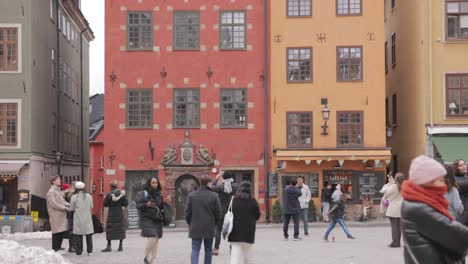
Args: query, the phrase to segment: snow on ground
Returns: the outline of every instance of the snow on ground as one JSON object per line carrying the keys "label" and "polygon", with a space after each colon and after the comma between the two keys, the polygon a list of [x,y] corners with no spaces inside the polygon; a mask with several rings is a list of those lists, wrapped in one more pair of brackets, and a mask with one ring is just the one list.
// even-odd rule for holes
{"label": "snow on ground", "polygon": [[0,263],[5,264],[72,264],[59,254],[51,250],[48,251],[42,248],[38,247],[29,247],[21,245],[14,241],[8,240],[0,240]]}
{"label": "snow on ground", "polygon": [[51,239],[52,235],[50,231],[48,232],[34,232],[24,233],[4,234],[0,234],[0,239],[13,240],[19,241],[22,240],[28,240],[47,239]]}

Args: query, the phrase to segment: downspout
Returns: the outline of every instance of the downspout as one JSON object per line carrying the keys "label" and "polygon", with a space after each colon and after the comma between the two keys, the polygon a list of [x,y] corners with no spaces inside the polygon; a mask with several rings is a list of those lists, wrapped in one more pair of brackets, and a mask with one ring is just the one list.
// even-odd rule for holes
{"label": "downspout", "polygon": [[269,16],[268,9],[268,0],[264,0],[264,64],[263,71],[264,105],[264,165],[266,181],[265,195],[266,219],[266,223],[269,224],[270,222],[270,208],[269,185],[269,169],[270,165],[269,156],[269,97],[268,86],[269,82],[268,69],[268,57],[269,51],[268,47],[269,43],[268,26],[268,20]]}
{"label": "downspout", "polygon": [[432,29],[432,1],[429,1],[429,22],[428,20],[429,28],[428,36],[429,48],[429,65],[428,69],[429,91],[429,109],[430,119],[429,117],[430,123],[430,128],[434,127],[433,126],[433,81],[432,77],[433,53]]}
{"label": "downspout", "polygon": [[80,73],[81,77],[80,83],[81,81],[80,98],[80,138],[81,156],[80,154],[81,160],[81,178],[85,184],[89,185],[84,176],[84,139],[83,141],[84,136],[83,125],[84,125],[83,118],[83,109],[84,111],[83,104],[83,53],[82,55],[83,49],[83,44],[82,46],[83,38],[83,33],[89,29],[89,25],[90,24],[86,23],[86,28],[81,31],[80,34]]}
{"label": "downspout", "polygon": [[60,6],[59,4],[59,0],[56,0],[56,13],[56,51],[55,58],[57,63],[55,68],[56,72],[55,79],[55,83],[57,91],[57,113],[55,123],[56,121],[56,129],[57,133],[56,142],[57,149],[56,152],[57,170],[58,174],[62,182],[61,167],[61,139],[60,141],[61,135],[60,131],[61,125],[61,88],[60,65],[60,29],[59,31],[60,23],[59,10]]}

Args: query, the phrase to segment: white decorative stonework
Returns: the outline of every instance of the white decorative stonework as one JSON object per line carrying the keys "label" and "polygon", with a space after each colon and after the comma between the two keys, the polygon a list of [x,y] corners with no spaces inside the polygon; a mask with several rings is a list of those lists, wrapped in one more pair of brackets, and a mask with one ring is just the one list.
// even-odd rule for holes
{"label": "white decorative stonework", "polygon": [[230,0],[231,3],[235,3],[237,1],[235,0]]}
{"label": "white decorative stonework", "polygon": [[159,124],[153,124],[153,129],[155,130],[159,130],[160,126],[159,128]]}
{"label": "white decorative stonework", "polygon": [[220,103],[219,102],[215,102],[214,104],[213,102],[213,107],[216,109],[220,107]]}
{"label": "white decorative stonework", "polygon": [[249,84],[248,82],[247,88],[250,88],[248,89],[253,88],[254,88],[254,84],[255,83],[251,82]]}
{"label": "white decorative stonework", "polygon": [[160,53],[160,47],[158,46],[153,46],[153,52]]}
{"label": "white decorative stonework", "polygon": [[170,30],[169,31],[173,29],[172,25],[166,25],[166,30]]}
{"label": "white decorative stonework", "polygon": [[251,24],[247,24],[247,28],[248,30],[252,30],[253,29],[253,25]]}
{"label": "white decorative stonework", "polygon": [[120,51],[126,51],[126,46],[120,46]]}
{"label": "white decorative stonework", "polygon": [[172,103],[168,102],[170,103],[166,103],[166,108],[168,109],[172,109]]}
{"label": "white decorative stonework", "polygon": [[205,102],[201,102],[200,105],[201,110],[202,109],[206,109],[207,107],[207,103]]}
{"label": "white decorative stonework", "polygon": [[220,128],[220,124],[219,123],[215,123],[214,126],[215,129],[219,129]]}
{"label": "white decorative stonework", "polygon": [[127,88],[127,85],[126,84],[121,82],[119,85],[119,87],[123,89]]}
{"label": "white decorative stonework", "polygon": [[172,52],[172,46],[167,46],[166,49],[167,52]]}
{"label": "white decorative stonework", "polygon": [[230,80],[231,85],[232,84],[236,84],[237,80],[237,78],[235,77],[231,77]]}
{"label": "white decorative stonework", "polygon": [[173,88],[173,84],[172,83],[168,83],[167,86],[168,89],[172,89]]}
{"label": "white decorative stonework", "polygon": [[158,103],[153,103],[153,108],[155,109],[159,109],[160,108],[160,104]]}
{"label": "white decorative stonework", "polygon": [[166,124],[166,129],[172,129],[172,124]]}
{"label": "white decorative stonework", "polygon": [[159,6],[155,6],[153,9],[153,11],[160,11],[160,7]]}
{"label": "white decorative stonework", "polygon": [[168,5],[167,7],[167,11],[173,11],[173,7]]}
{"label": "white decorative stonework", "polygon": [[120,109],[125,109],[126,108],[126,104],[124,103],[120,103],[119,106]]}
{"label": "white decorative stonework", "polygon": [[206,25],[205,24],[201,24],[200,26],[200,30],[205,30],[206,29]]}
{"label": "white decorative stonework", "polygon": [[201,45],[200,47],[200,51],[206,51],[207,47],[206,49],[206,45]]}
{"label": "white decorative stonework", "polygon": [[141,77],[139,78],[137,78],[137,84],[140,85],[142,84],[143,80]]}
{"label": "white decorative stonework", "polygon": [[144,1],[142,0],[138,0],[138,3],[142,3]]}
{"label": "white decorative stonework", "polygon": [[120,25],[120,29],[122,30],[126,30],[126,25]]}
{"label": "white decorative stonework", "polygon": [[219,83],[215,83],[214,85],[214,89],[215,88],[219,89],[221,86]]}
{"label": "white decorative stonework", "polygon": [[207,86],[207,84],[206,83],[202,83],[200,86],[200,88],[206,88]]}
{"label": "white decorative stonework", "polygon": [[160,29],[160,25],[154,25],[154,29],[155,31],[159,31]]}
{"label": "white decorative stonework", "polygon": [[119,166],[118,166],[120,170],[125,170],[126,168],[127,167],[123,164],[119,164]]}
{"label": "white decorative stonework", "polygon": [[159,83],[155,83],[153,86],[154,90],[155,89],[159,88]]}
{"label": "white decorative stonework", "polygon": [[183,81],[185,85],[186,84],[189,84],[190,80],[188,77],[184,77]]}
{"label": "white decorative stonework", "polygon": [[213,28],[214,30],[218,30],[219,28],[219,24],[213,24]]}
{"label": "white decorative stonework", "polygon": [[128,9],[124,6],[121,6],[120,9],[121,11],[125,11]]}
{"label": "white decorative stonework", "polygon": [[253,49],[253,45],[247,45],[247,49],[248,51],[252,51]]}
{"label": "white decorative stonework", "polygon": [[247,5],[246,8],[246,10],[253,10],[253,6],[251,5]]}
{"label": "white decorative stonework", "polygon": [[214,11],[218,11],[220,8],[220,6],[216,5],[214,5],[213,8]]}
{"label": "white decorative stonework", "polygon": [[206,9],[206,5],[202,5],[200,8],[201,11],[205,11]]}
{"label": "white decorative stonework", "polygon": [[124,130],[126,126],[124,125],[126,124],[119,124],[119,128],[120,130]]}
{"label": "white decorative stonework", "polygon": [[207,124],[201,124],[201,129],[207,129]]}
{"label": "white decorative stonework", "polygon": [[248,125],[248,129],[254,129],[254,124],[253,123],[249,123]]}
{"label": "white decorative stonework", "polygon": [[219,51],[219,47],[215,45],[214,47],[213,45],[213,51]]}
{"label": "white decorative stonework", "polygon": [[248,102],[248,108],[254,108],[254,102]]}
{"label": "white decorative stonework", "polygon": [[184,3],[188,3],[190,1],[188,0],[184,0]]}

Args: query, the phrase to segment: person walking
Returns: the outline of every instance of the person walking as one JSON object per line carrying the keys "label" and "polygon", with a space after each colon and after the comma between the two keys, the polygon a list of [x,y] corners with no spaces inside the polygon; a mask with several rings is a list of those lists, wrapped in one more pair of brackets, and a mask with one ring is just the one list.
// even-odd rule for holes
{"label": "person walking", "polygon": [[83,251],[83,236],[86,236],[87,254],[91,255],[93,251],[93,245],[92,236],[94,232],[92,218],[93,200],[91,195],[85,191],[85,184],[79,180],[75,185],[76,192],[71,198],[70,209],[73,213],[73,234],[75,235],[76,249],[76,254],[81,255]]}
{"label": "person walking", "polygon": [[300,214],[303,221],[304,227],[304,235],[307,236],[309,235],[308,230],[308,211],[309,203],[311,199],[311,193],[309,187],[303,183],[304,180],[302,176],[297,177],[297,186],[300,190],[302,195],[297,199],[299,199],[300,207]]}
{"label": "person walking", "polygon": [[106,194],[103,204],[103,206],[108,208],[107,218],[106,225],[106,233],[107,247],[101,252],[111,252],[111,240],[119,240],[119,244],[118,251],[123,251],[123,241],[126,237],[126,231],[124,219],[124,215],[123,208],[128,206],[128,201],[125,196],[126,194],[124,190],[118,190],[118,180],[112,180],[110,184],[110,192]]}
{"label": "person walking", "polygon": [[136,198],[136,208],[138,209],[140,216],[141,236],[147,238],[144,255],[144,264],[152,264],[156,263],[159,241],[162,237],[163,233],[163,218],[162,212],[164,208],[160,182],[157,177],[153,176],[147,180],[143,191],[138,192]]}
{"label": "person walking", "polygon": [[444,181],[444,177],[446,173],[444,166],[435,160],[422,154],[411,161],[409,172],[409,180],[404,181],[401,188],[401,194],[403,197],[401,212],[401,223],[403,232],[404,244],[404,258],[406,264],[422,263],[427,264],[448,264],[459,263],[466,255],[468,251],[468,227],[454,220],[453,216],[448,212],[448,201],[443,197],[447,190],[447,186]]}
{"label": "person walking", "polygon": [[339,200],[334,202],[334,207],[330,210],[329,214],[331,217],[331,221],[329,226],[323,238],[325,240],[324,241],[328,242],[328,237],[331,231],[333,230],[337,223],[340,224],[348,239],[355,239],[355,237],[351,235],[351,234],[345,222],[344,217],[346,212],[345,207],[345,202],[347,201],[347,197],[346,194],[341,194],[340,198]]}
{"label": "person walking", "polygon": [[[227,212],[232,196],[236,193],[238,186],[234,181],[234,176],[232,173],[223,171],[219,174],[218,174],[212,182],[212,190],[218,194],[220,200],[222,211],[222,218],[224,218],[224,216]],[[219,248],[221,241],[222,224],[224,219],[220,221],[221,225],[217,226],[215,239],[215,243],[213,251],[212,250],[212,255],[219,255]],[[221,184],[218,185],[220,177],[222,176]]]}
{"label": "person walking", "polygon": [[299,199],[298,199],[302,194],[301,190],[297,187],[297,183],[296,179],[290,179],[286,180],[286,185],[287,185],[283,191],[283,206],[284,222],[283,229],[284,239],[287,240],[289,239],[288,230],[290,219],[293,218],[294,226],[294,241],[299,241],[303,239],[299,237],[299,216],[301,208],[300,206]]}
{"label": "person walking", "polygon": [[260,216],[259,206],[252,194],[252,186],[250,182],[245,181],[240,184],[234,197],[232,205],[232,210],[234,217],[232,231],[227,240],[231,243],[232,247],[230,263],[233,264],[253,264],[252,249],[255,240],[256,222]]}
{"label": "person walking", "polygon": [[60,189],[61,179],[59,175],[53,175],[50,179],[51,186],[46,196],[47,207],[52,234],[52,249],[55,251],[62,250],[61,246],[65,235],[68,229],[67,214],[70,208],[70,204],[66,202]]}
{"label": "person walking", "polygon": [[[69,248],[67,252],[72,253],[76,252],[76,245],[73,233],[73,212],[68,210],[67,215],[68,227],[67,234],[68,232]],[[62,187],[64,191],[64,198],[66,202],[70,203],[71,201],[71,196],[75,194],[75,188],[76,180],[69,185],[64,183]]]}
{"label": "person walking", "polygon": [[328,212],[329,212],[331,200],[332,192],[332,188],[331,184],[327,182],[328,183],[325,183],[326,188],[324,188],[323,187],[321,196],[322,206],[322,212],[323,222],[329,222]]}
{"label": "person walking", "polygon": [[222,213],[220,201],[218,195],[211,190],[211,178],[207,175],[202,175],[200,178],[201,187],[188,195],[185,211],[185,217],[189,227],[189,237],[192,241],[191,264],[199,264],[199,255],[202,242],[204,243],[204,249],[205,255],[204,264],[212,264],[212,253],[213,239],[215,236],[215,231],[223,219],[221,213]]}
{"label": "person walking", "polygon": [[448,188],[448,192],[443,196],[448,200],[449,204],[449,209],[448,207],[449,212],[454,218],[456,220],[460,220],[461,216],[463,215],[464,207],[459,194],[458,189],[458,185],[454,177],[455,171],[454,167],[449,165],[450,166],[445,166],[446,170],[447,170],[447,174],[445,177],[445,182]]}
{"label": "person walking", "polygon": [[402,173],[397,173],[395,176],[395,183],[390,186],[384,194],[383,199],[387,199],[389,202],[386,212],[386,216],[389,217],[391,225],[392,242],[387,246],[394,248],[400,247],[401,237],[401,229],[400,225],[401,211],[401,206],[403,199],[400,192],[402,183],[405,179],[405,175]]}
{"label": "person walking", "polygon": [[454,161],[455,175],[455,179],[457,183],[458,187],[459,194],[462,201],[464,207],[464,211],[461,217],[460,218],[460,222],[461,222],[466,226],[468,226],[468,170],[467,165],[465,161],[461,159]]}

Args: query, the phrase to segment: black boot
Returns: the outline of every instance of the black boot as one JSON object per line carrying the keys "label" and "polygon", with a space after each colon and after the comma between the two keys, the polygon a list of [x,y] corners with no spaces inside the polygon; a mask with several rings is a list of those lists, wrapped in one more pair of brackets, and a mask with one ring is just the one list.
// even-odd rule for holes
{"label": "black boot", "polygon": [[118,251],[123,251],[123,246],[122,243],[123,245],[123,241],[121,240],[120,240]]}
{"label": "black boot", "polygon": [[100,251],[102,252],[111,252],[111,242],[112,241],[108,240],[107,247],[104,249]]}

